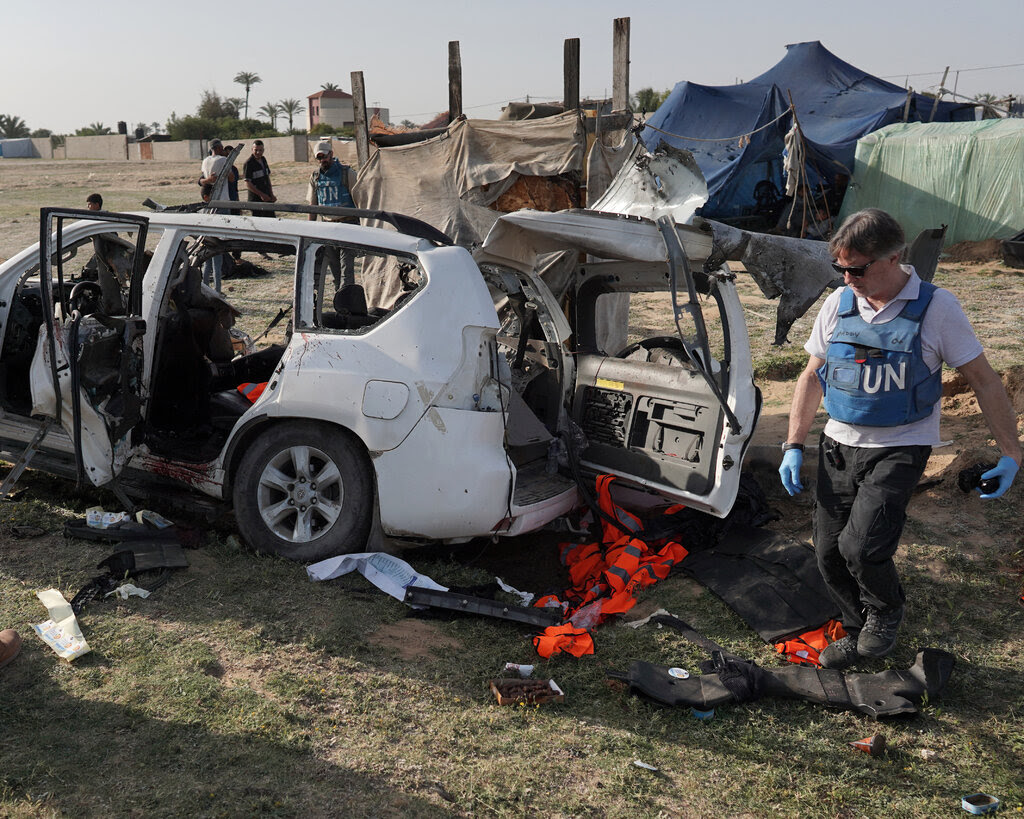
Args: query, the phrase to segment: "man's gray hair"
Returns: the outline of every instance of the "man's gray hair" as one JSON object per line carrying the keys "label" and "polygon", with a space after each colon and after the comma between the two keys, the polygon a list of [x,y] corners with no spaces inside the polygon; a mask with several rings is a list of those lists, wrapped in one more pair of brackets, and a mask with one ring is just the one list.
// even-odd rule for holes
{"label": "man's gray hair", "polygon": [[834,259],[842,251],[853,251],[874,259],[885,258],[903,250],[906,246],[905,234],[899,223],[888,212],[875,208],[869,208],[857,212],[847,217],[829,242],[828,248]]}

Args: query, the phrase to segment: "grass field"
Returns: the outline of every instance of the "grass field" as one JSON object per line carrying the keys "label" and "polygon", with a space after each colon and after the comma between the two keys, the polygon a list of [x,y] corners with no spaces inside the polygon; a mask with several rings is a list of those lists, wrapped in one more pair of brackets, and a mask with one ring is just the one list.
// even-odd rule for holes
{"label": "grass field", "polygon": [[[595,631],[595,656],[544,661],[534,654],[528,628],[473,617],[418,617],[358,576],[311,584],[302,566],[248,552],[237,539],[229,517],[202,528],[202,547],[186,552],[191,565],[148,598],[93,602],[79,619],[92,651],[72,664],[59,660],[28,626],[46,618],[35,592],[56,587],[70,600],[113,547],[61,536],[64,523],[98,502],[113,508],[113,498],[30,470],[17,500],[0,504],[0,629],[14,626],[25,640],[21,655],[0,672],[0,816],[426,816],[960,816],[960,797],[982,790],[1000,797],[1004,812],[1024,812],[1024,608],[1019,603],[1024,565],[1024,489],[1018,484],[1007,499],[986,504],[955,489],[955,473],[990,444],[972,396],[961,393],[944,399],[944,435],[955,443],[935,452],[925,477],[932,482],[915,496],[897,559],[909,597],[908,618],[894,656],[863,669],[906,668],[921,645],[951,650],[959,661],[947,691],[911,719],[884,721],[795,701],[769,700],[720,708],[710,721],[640,702],[605,677],[639,659],[696,669],[705,654],[671,631],[606,624]],[[192,166],[24,162],[0,161],[0,260],[37,238],[40,205],[81,205],[87,193],[99,189],[112,209],[136,209],[146,195],[169,204],[189,201],[196,191]],[[997,263],[943,263],[935,280],[958,293],[1024,413],[1024,276]],[[426,548],[403,555],[420,571],[449,586],[490,582],[496,573],[515,587],[541,593],[566,584],[555,557],[557,537],[545,534],[492,543]],[[784,663],[723,602],[680,574],[643,592],[633,618],[664,607],[729,649],[773,669]],[[756,439],[767,448],[783,434],[791,386],[811,317],[794,327],[792,349],[771,348],[775,311],[750,282],[741,284],[766,409]],[[486,685],[509,661],[537,664],[536,676],[555,679],[567,695],[562,705],[498,707]],[[785,496],[769,463],[750,465],[782,516],[771,528],[808,540],[810,500]],[[272,164],[282,201],[300,200],[308,167]],[[883,732],[890,750],[877,759],[850,748],[848,742]],[[660,319],[639,303],[630,323],[655,327]]]}

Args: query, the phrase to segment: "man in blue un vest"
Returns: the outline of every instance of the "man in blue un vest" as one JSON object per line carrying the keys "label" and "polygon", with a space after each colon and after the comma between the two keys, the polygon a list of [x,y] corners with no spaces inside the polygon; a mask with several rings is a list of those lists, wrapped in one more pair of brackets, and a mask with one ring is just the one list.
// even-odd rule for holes
{"label": "man in blue un vest", "polygon": [[[319,167],[310,175],[306,201],[311,205],[354,208],[355,204],[351,194],[351,187],[355,184],[356,175],[350,166],[344,165],[333,154],[331,140],[323,140],[317,144],[314,155]],[[354,284],[354,253],[350,250],[342,250],[337,246],[324,246],[318,256],[333,274],[335,290],[346,284]],[[325,217],[325,221],[356,223],[358,219]],[[316,220],[317,214],[309,214],[309,220]]]}
{"label": "man in blue un vest", "polygon": [[939,435],[942,363],[957,369],[970,384],[1002,456],[981,478],[998,480],[998,487],[980,496],[986,500],[1002,496],[1010,487],[1022,461],[1016,415],[998,374],[992,369],[955,295],[921,280],[912,267],[899,263],[906,243],[902,227],[886,212],[871,208],[849,216],[829,243],[835,270],[843,275],[845,286],[830,295],[823,304],[805,348],[810,360],[796,383],[780,475],[788,494],[799,494],[804,442],[823,396],[828,418],[819,446],[813,538],[818,565],[827,587],[839,607],[847,636],[829,645],[819,658],[825,668],[846,669],[862,658],[883,658],[893,650],[904,615],[905,595],[893,560],[905,522],[907,505]]}

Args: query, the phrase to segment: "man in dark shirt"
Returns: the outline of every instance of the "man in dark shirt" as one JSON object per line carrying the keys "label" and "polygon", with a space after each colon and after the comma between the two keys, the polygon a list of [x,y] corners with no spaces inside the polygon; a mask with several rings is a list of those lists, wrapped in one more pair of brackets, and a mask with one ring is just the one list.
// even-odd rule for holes
{"label": "man in dark shirt", "polygon": [[[252,154],[246,161],[243,167],[243,174],[247,191],[247,201],[252,202],[256,201],[273,203],[277,201],[277,197],[273,192],[269,166],[264,154],[265,148],[262,140],[254,140],[252,148]],[[258,211],[253,211],[253,216],[268,217],[276,216],[273,211]]]}

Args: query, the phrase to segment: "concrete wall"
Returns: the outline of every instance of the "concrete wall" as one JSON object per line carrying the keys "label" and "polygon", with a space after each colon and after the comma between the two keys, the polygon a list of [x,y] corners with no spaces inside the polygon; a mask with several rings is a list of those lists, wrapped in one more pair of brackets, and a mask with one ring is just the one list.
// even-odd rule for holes
{"label": "concrete wall", "polygon": [[[308,157],[307,144],[308,137],[304,135],[295,135],[269,138],[261,137],[265,147],[265,155],[269,163],[288,161],[293,162],[306,162]],[[240,160],[250,156],[252,140],[245,140],[246,147]]]}
{"label": "concrete wall", "polygon": [[43,137],[39,138],[32,138],[32,142],[35,148],[37,156],[48,159],[53,157],[53,150],[50,138],[48,137]]}
{"label": "concrete wall", "polygon": [[202,151],[202,144],[200,140],[184,140],[186,141],[129,143],[127,147],[129,161],[162,161],[181,162],[193,160],[200,163],[204,155]]}
{"label": "concrete wall", "polygon": [[128,160],[127,136],[120,134],[98,136],[66,136],[66,159],[91,159]]}
{"label": "concrete wall", "polygon": [[[355,166],[357,163],[357,158],[356,143],[354,139],[342,139],[322,137],[323,138],[312,139],[307,142],[308,151],[305,158],[297,161],[308,161],[312,162],[315,158],[316,147],[320,141],[325,141],[329,139],[332,143],[332,149],[336,158],[345,165]],[[302,139],[308,139],[308,137],[303,136]]]}

